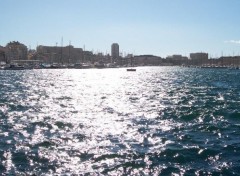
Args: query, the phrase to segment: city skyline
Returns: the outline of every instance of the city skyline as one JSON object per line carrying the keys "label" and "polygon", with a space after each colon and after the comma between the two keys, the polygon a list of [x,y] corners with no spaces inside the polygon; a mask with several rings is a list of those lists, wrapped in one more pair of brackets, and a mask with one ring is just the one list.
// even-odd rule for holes
{"label": "city skyline", "polygon": [[2,0],[0,4],[2,8],[2,24],[0,32],[0,45],[4,45],[11,41],[19,41],[25,44],[29,48],[35,49],[37,45],[60,46],[62,37],[64,37],[63,46],[69,45],[69,40],[73,46],[106,53],[111,53],[111,49],[109,46],[113,43],[118,43],[120,47],[120,52],[132,53],[136,55],[147,54],[151,54],[163,57],[174,54],[178,54],[187,55],[192,52],[206,52],[213,57],[219,57],[222,55],[239,55],[240,49],[240,36],[239,32],[240,27],[238,9],[240,2],[236,0],[229,1],[219,0],[206,1],[174,0],[170,2],[152,0],[148,1],[144,0],[134,0],[130,1],[124,0],[120,2],[115,0],[102,0],[101,2],[96,0],[84,1],[70,0],[34,1],[26,0],[22,1],[12,0]]}

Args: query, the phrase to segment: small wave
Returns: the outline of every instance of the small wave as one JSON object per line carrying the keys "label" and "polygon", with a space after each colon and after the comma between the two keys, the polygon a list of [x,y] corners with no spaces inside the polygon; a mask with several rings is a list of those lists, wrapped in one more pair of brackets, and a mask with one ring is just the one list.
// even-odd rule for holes
{"label": "small wave", "polygon": [[14,72],[9,71],[1,72],[0,90],[0,172],[4,175],[91,175],[237,175],[240,169],[239,160],[240,151],[239,140],[240,99],[239,95],[240,89],[239,72],[228,70],[214,71],[210,69],[198,69],[174,67],[139,67],[137,74],[131,75],[122,69],[90,70],[41,70]]}

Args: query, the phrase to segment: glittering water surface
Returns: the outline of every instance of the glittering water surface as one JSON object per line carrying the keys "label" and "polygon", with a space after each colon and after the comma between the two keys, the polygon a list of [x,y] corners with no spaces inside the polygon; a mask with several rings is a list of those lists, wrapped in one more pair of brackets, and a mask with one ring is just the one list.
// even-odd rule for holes
{"label": "glittering water surface", "polygon": [[54,70],[0,71],[0,173],[16,175],[27,174],[45,175],[60,174],[68,175],[77,174],[93,175],[97,174],[110,175],[227,175],[238,175],[240,170],[240,70],[168,67],[143,67],[134,72],[128,72],[124,69]]}

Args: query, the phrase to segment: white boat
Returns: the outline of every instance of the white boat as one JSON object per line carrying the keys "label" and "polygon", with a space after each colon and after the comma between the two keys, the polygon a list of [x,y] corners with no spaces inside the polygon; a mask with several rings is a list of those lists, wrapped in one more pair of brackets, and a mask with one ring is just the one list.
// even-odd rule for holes
{"label": "white boat", "polygon": [[93,67],[91,65],[87,63],[83,63],[82,65],[82,69],[86,69],[91,68]]}

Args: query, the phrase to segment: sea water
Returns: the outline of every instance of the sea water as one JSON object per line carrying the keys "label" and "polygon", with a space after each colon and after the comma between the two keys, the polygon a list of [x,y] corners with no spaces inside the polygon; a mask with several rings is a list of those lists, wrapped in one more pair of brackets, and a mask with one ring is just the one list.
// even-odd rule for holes
{"label": "sea water", "polygon": [[125,68],[101,69],[72,69],[0,71],[0,174],[5,175],[153,175],[238,175],[240,171],[240,71],[227,69],[168,67],[138,67],[136,72],[127,72]]}

